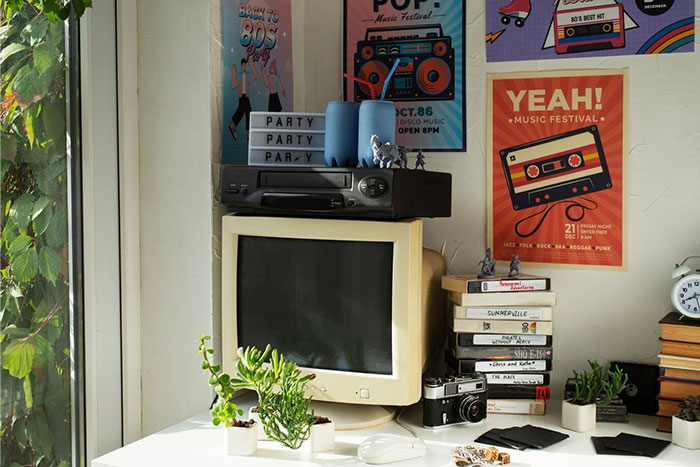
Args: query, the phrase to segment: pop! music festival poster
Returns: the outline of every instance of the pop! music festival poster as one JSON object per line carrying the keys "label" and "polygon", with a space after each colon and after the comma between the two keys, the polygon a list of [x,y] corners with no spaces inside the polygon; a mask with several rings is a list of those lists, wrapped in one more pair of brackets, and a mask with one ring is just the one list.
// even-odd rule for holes
{"label": "pop! music festival poster", "polygon": [[[466,148],[465,74],[464,46],[465,2],[461,0],[344,0],[344,72],[372,83],[379,97],[382,93],[386,79],[397,62],[396,68],[387,86],[385,99],[394,102],[397,110],[396,123],[396,143],[413,150],[434,151],[462,151]],[[369,87],[346,78],[344,89],[345,99],[359,102],[373,98]]]}
{"label": "pop! music festival poster", "polygon": [[626,141],[628,110],[628,70],[585,70],[487,75],[488,104],[487,129],[488,236],[494,259],[508,263],[516,253],[521,261],[544,266],[560,265],[566,267],[626,270],[626,264]]}
{"label": "pop! music festival poster", "polygon": [[291,0],[223,0],[223,64],[222,93],[223,97],[222,164],[246,164],[248,159],[248,137],[250,111],[292,111],[293,97]]}
{"label": "pop! music festival poster", "polygon": [[695,0],[486,0],[486,49],[488,62],[605,56],[694,52]]}

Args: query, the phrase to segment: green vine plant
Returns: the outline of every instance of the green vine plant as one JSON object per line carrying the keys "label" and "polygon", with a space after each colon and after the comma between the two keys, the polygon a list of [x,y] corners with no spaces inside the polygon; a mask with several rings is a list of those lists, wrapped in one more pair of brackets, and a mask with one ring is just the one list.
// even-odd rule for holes
{"label": "green vine plant", "polygon": [[212,421],[213,425],[218,426],[223,423],[227,427],[249,427],[256,423],[252,420],[240,420],[236,417],[243,415],[243,410],[239,409],[236,404],[231,401],[236,390],[235,386],[232,383],[232,378],[228,374],[221,372],[221,368],[219,364],[212,364],[209,357],[214,355],[214,350],[208,347],[208,342],[211,336],[200,335],[196,341],[198,344],[198,354],[202,354],[203,360],[200,366],[209,377],[209,384],[213,386],[218,397],[211,411]]}
{"label": "green vine plant", "polygon": [[[254,389],[258,396],[258,412],[266,435],[271,439],[279,442],[292,449],[298,449],[309,438],[311,427],[316,421],[313,410],[309,411],[310,398],[305,397],[304,388],[309,381],[315,378],[314,374],[302,376],[296,364],[289,360],[268,345],[263,352],[254,347],[238,348],[237,378],[232,383],[237,388],[247,388]],[[269,366],[264,365],[269,355],[270,359]]]}
{"label": "green vine plant", "polygon": [[628,376],[618,367],[614,372],[609,369],[606,372],[601,365],[595,360],[587,360],[591,370],[579,373],[574,370],[575,384],[575,391],[574,396],[571,402],[578,405],[586,405],[594,403],[599,406],[605,406],[618,397],[627,384]]}
{"label": "green vine plant", "polygon": [[680,412],[678,418],[686,421],[695,422],[700,422],[700,396],[694,396],[690,395],[682,399],[679,403]]}

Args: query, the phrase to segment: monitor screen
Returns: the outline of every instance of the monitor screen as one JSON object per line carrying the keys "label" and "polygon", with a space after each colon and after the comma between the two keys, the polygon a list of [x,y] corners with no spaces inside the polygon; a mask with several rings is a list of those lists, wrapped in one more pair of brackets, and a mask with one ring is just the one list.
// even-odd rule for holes
{"label": "monitor screen", "polygon": [[392,374],[392,294],[393,242],[318,240],[251,236],[239,235],[236,288],[238,346],[255,346],[262,349],[269,344],[302,367],[388,375]]}

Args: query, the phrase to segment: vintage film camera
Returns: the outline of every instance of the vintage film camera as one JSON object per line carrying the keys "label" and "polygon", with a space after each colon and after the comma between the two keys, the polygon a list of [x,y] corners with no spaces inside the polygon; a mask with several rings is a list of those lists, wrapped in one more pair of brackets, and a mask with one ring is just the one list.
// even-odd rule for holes
{"label": "vintage film camera", "polygon": [[[354,56],[354,75],[373,84],[375,89],[381,92],[387,77],[396,60],[400,60],[387,89],[386,98],[393,101],[454,100],[455,54],[451,44],[451,37],[444,36],[441,24],[380,28],[370,28],[366,30],[365,39],[358,42],[357,52]],[[367,85],[355,84],[354,100],[359,101],[371,98],[371,91]]]}
{"label": "vintage film camera", "polygon": [[484,419],[487,414],[487,385],[485,376],[477,372],[456,377],[449,376],[444,378],[434,377],[425,377],[423,391],[424,402],[423,407],[423,425],[427,428],[434,428],[454,424],[470,422],[475,423]]}

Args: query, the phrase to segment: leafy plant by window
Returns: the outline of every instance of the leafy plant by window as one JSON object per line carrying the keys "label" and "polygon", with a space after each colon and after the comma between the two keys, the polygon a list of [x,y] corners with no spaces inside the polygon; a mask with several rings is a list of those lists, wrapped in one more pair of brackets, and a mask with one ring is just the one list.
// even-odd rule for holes
{"label": "leafy plant by window", "polygon": [[71,462],[70,336],[69,331],[68,233],[65,76],[66,68],[64,24],[56,21],[67,17],[72,8],[78,13],[92,2],[86,0],[69,2],[53,0],[3,0],[0,15],[0,145],[2,152],[0,177],[2,181],[0,235],[0,347],[2,366],[0,377],[0,465],[68,466]]}
{"label": "leafy plant by window", "polygon": [[628,376],[618,367],[614,372],[609,369],[606,372],[601,365],[595,360],[587,360],[591,370],[579,373],[574,370],[575,382],[575,394],[571,402],[580,405],[586,405],[594,403],[600,406],[608,405],[612,400],[616,399],[625,387],[627,382]]}
{"label": "leafy plant by window", "polygon": [[689,395],[680,401],[679,404],[680,412],[678,416],[680,419],[693,422],[700,422],[700,396],[693,396]]}

